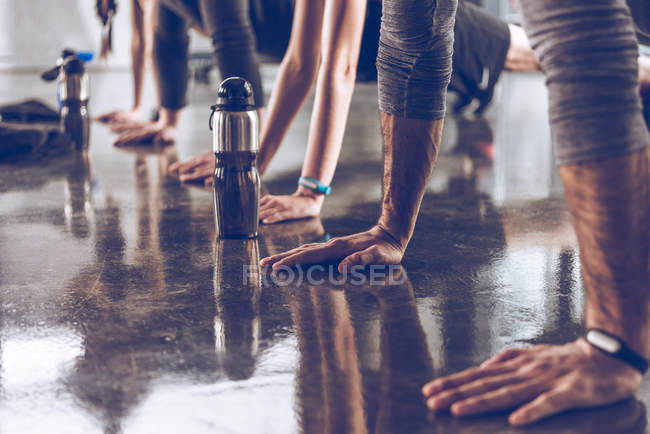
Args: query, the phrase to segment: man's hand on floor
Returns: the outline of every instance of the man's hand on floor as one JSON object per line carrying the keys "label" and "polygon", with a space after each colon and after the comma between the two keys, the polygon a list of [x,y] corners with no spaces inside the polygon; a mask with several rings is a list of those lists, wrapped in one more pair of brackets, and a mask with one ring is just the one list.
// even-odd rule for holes
{"label": "man's hand on floor", "polygon": [[641,374],[629,365],[605,354],[594,348],[583,339],[562,346],[540,345],[521,350],[508,350],[485,362],[479,367],[472,368],[453,375],[437,379],[425,385],[422,390],[428,408],[432,411],[450,410],[454,416],[468,416],[516,408],[509,418],[510,424],[525,425],[554,414],[571,409],[595,407],[612,403],[632,397],[639,388],[642,378]]}
{"label": "man's hand on floor", "polygon": [[215,169],[215,158],[213,152],[207,152],[203,154],[184,161],[173,164],[169,169],[169,173],[178,177],[181,182],[201,182],[207,185],[211,185],[213,181],[213,177]]}
{"label": "man's hand on floor", "polygon": [[261,266],[270,266],[274,269],[281,267],[290,267],[300,264],[306,264],[341,261],[338,267],[339,272],[345,273],[353,266],[400,264],[404,249],[382,228],[376,226],[367,231],[343,237],[334,238],[326,243],[307,244],[292,250],[265,258],[261,262]]}

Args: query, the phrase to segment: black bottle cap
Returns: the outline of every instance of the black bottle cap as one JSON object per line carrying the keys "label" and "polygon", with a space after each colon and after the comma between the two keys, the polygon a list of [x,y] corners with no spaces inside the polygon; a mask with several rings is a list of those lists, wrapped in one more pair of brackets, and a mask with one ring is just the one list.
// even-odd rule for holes
{"label": "black bottle cap", "polygon": [[76,55],[76,51],[73,50],[68,48],[66,48],[62,50],[60,57],[63,59],[65,59],[69,57],[74,56]]}
{"label": "black bottle cap", "polygon": [[254,102],[253,89],[251,83],[245,79],[240,77],[232,77],[223,81],[220,85],[218,92],[218,98],[216,106],[216,109],[226,111],[246,111],[254,109]]}
{"label": "black bottle cap", "polygon": [[67,74],[83,74],[85,71],[84,65],[82,60],[75,56],[71,57],[68,57],[63,64],[63,71]]}

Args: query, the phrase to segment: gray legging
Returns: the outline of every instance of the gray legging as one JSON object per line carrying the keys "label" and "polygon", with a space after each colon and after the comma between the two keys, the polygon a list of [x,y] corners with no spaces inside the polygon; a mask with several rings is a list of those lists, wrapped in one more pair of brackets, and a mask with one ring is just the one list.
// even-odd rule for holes
{"label": "gray legging", "polygon": [[[546,76],[549,90],[549,110],[556,156],[559,165],[636,151],[650,145],[650,138],[642,116],[638,84],[638,46],[635,34],[635,27],[625,0],[520,0],[526,28]],[[380,110],[403,117],[437,120],[444,116],[445,92],[451,70],[451,53],[453,41],[453,14],[458,0],[385,0],[378,59]],[[629,0],[634,9],[645,10],[650,0]],[[647,28],[649,23],[640,23],[640,28]]]}
{"label": "gray legging", "polygon": [[184,106],[188,80],[188,27],[197,26],[211,38],[217,65],[222,77],[239,76],[244,77],[252,83],[254,92],[255,105],[259,107],[264,105],[264,98],[258,62],[256,58],[255,37],[250,21],[249,0],[160,0],[154,38],[154,64],[159,78],[161,106],[170,109],[179,109]]}

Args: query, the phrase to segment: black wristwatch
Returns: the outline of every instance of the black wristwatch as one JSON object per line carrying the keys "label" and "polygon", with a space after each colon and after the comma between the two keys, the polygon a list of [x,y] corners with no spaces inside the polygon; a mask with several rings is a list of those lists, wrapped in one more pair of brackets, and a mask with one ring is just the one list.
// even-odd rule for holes
{"label": "black wristwatch", "polygon": [[619,338],[601,329],[589,329],[586,334],[585,339],[590,345],[612,357],[617,358],[629,364],[639,371],[642,375],[646,373],[648,369],[648,360],[630,348]]}

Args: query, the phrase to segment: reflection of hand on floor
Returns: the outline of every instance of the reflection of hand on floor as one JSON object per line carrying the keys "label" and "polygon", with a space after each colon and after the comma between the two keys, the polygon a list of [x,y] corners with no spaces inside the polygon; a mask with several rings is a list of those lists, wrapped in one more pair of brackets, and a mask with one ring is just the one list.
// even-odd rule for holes
{"label": "reflection of hand on floor", "polygon": [[130,144],[136,144],[169,145],[175,143],[176,132],[176,128],[161,122],[141,122],[143,123],[119,124],[113,127],[112,130],[121,134],[114,143],[115,146],[122,146]]}
{"label": "reflection of hand on floor", "polygon": [[620,401],[633,396],[640,386],[642,375],[632,367],[600,352],[582,339],[562,346],[548,345],[538,345],[527,349],[506,351],[476,367],[432,381],[424,386],[422,391],[427,401],[428,408],[433,411],[450,410],[454,416],[467,416],[504,410],[519,407],[509,417],[510,423],[518,425],[529,424],[545,417],[571,409],[596,407]]}

